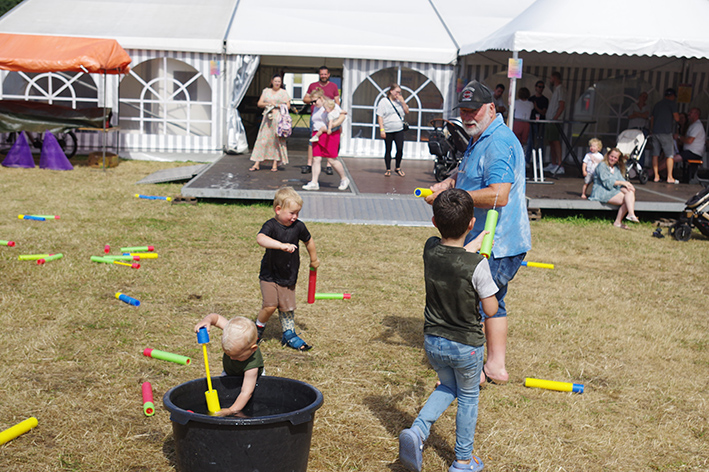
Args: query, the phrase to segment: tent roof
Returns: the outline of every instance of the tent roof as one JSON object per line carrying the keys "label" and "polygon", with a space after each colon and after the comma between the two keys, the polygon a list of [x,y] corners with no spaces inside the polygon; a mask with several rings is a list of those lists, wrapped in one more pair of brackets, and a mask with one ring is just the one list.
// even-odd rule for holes
{"label": "tent roof", "polygon": [[8,34],[0,33],[0,69],[15,71],[34,72],[46,72],[67,71],[97,73],[127,73],[131,59],[124,49],[114,40],[109,39],[79,38],[51,36]]}
{"label": "tent roof", "polygon": [[[706,28],[706,21],[709,16],[709,0],[683,0],[673,3],[671,9],[664,0],[597,0],[592,4],[583,4],[566,0],[538,0],[511,21],[482,40],[465,43],[460,48],[461,55],[490,50],[533,51],[555,53],[601,54],[709,58],[709,35]],[[594,12],[604,12],[601,18]]]}
{"label": "tent roof", "polygon": [[116,39],[124,48],[215,53],[220,54],[223,50],[223,43],[237,0],[211,0],[200,2],[191,0],[82,0],[25,0],[0,19],[0,31],[7,33],[32,34],[42,34]]}
{"label": "tent roof", "polygon": [[356,2],[341,0],[326,2],[311,0],[301,0],[297,2],[290,0],[240,0],[234,22],[225,41],[228,55],[240,53],[285,56],[302,56],[394,60],[439,63],[451,63],[457,59],[457,46],[435,13],[428,0],[360,0]]}
{"label": "tent roof", "polygon": [[456,61],[460,44],[476,40],[502,26],[534,0],[500,0],[494,4],[475,0],[472,7],[461,7],[459,0],[333,0],[326,2],[311,0],[210,0],[202,3],[188,0],[26,0],[0,19],[0,30],[7,33],[114,38],[125,48],[213,53],[241,54],[391,60],[448,64]]}

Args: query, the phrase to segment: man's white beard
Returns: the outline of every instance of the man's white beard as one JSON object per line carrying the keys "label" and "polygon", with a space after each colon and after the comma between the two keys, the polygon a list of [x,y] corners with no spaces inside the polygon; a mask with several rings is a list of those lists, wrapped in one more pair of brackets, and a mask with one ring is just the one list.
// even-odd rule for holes
{"label": "man's white beard", "polygon": [[478,122],[474,120],[469,121],[463,123],[465,130],[470,137],[476,140],[488,126],[492,122],[493,118],[487,113],[482,120]]}

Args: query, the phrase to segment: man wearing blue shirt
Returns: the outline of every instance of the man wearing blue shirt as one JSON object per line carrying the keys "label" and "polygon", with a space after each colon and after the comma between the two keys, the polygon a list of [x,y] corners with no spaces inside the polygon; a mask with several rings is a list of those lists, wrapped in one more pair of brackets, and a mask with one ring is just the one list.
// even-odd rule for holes
{"label": "man wearing blue shirt", "polygon": [[523,149],[513,132],[505,126],[501,115],[496,113],[493,94],[485,85],[473,80],[460,93],[457,107],[464,127],[471,140],[457,171],[451,177],[430,187],[435,192],[425,200],[431,204],[442,190],[454,187],[468,191],[474,200],[476,223],[466,239],[466,244],[483,231],[488,210],[493,208],[499,213],[493,245],[489,260],[491,271],[499,290],[496,295],[499,303],[499,310],[492,318],[484,317],[487,351],[487,357],[481,381],[485,380],[498,384],[505,384],[509,378],[505,365],[507,330],[507,313],[504,300],[509,282],[515,275],[531,246],[531,234],[526,206],[525,163]]}

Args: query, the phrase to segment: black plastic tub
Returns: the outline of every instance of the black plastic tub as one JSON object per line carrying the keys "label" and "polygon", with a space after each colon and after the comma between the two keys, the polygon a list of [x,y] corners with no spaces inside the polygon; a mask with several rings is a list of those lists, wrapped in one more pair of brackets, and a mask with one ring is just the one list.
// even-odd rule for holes
{"label": "black plastic tub", "polygon": [[[261,376],[251,400],[243,412],[248,418],[208,416],[204,392],[208,390],[206,378],[194,380],[177,386],[166,392],[163,398],[164,405],[170,411],[175,443],[176,467],[179,472],[205,472],[228,471],[251,472],[306,472],[315,412],[323,404],[323,397],[320,391],[306,383],[285,378]],[[217,390],[221,407],[228,407],[234,402],[241,389],[242,377],[226,376],[212,378],[213,389]]]}

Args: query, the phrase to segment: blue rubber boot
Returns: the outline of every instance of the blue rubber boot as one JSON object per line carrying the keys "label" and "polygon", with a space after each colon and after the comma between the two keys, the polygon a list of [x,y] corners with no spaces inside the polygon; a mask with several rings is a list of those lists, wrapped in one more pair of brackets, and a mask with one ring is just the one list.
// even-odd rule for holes
{"label": "blue rubber boot", "polygon": [[412,428],[403,430],[400,434],[399,439],[399,458],[403,466],[414,472],[421,472],[422,466],[422,460],[423,440],[422,440],[419,428],[414,426]]}

